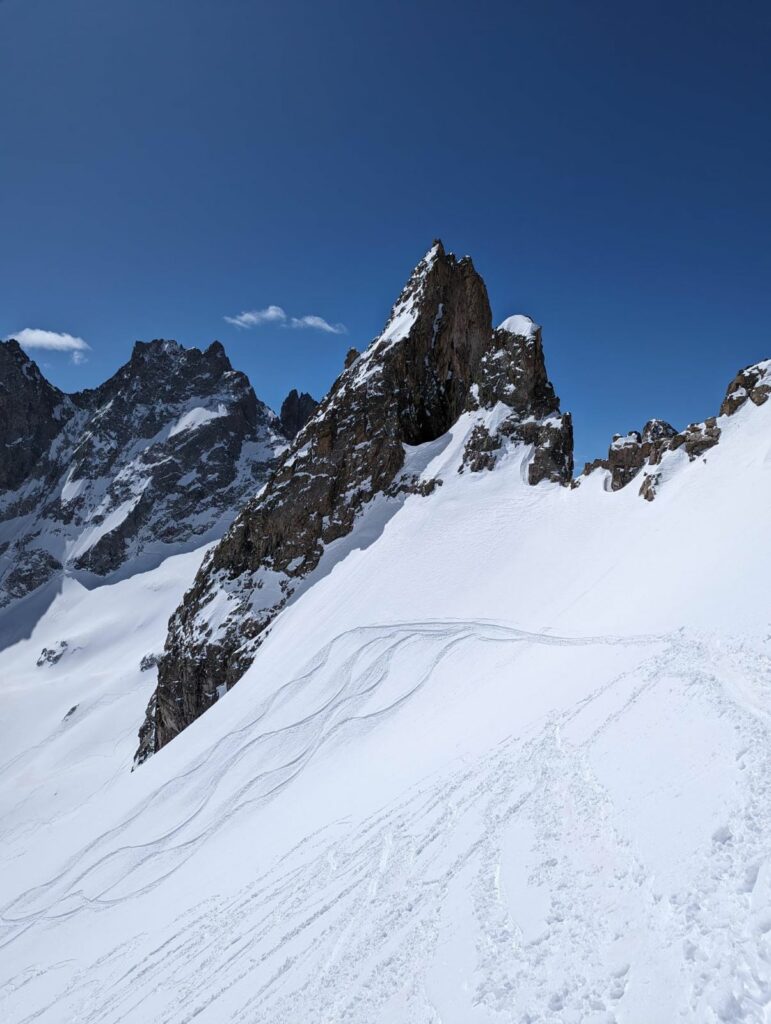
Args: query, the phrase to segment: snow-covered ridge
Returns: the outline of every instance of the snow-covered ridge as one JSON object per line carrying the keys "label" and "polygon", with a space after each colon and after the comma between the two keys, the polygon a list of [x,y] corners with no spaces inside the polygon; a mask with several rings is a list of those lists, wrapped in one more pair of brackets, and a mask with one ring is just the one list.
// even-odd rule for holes
{"label": "snow-covered ridge", "polygon": [[[382,332],[373,340],[344,373],[337,387],[327,401],[336,404],[353,389],[367,384],[372,376],[378,374],[383,358],[390,348],[406,340],[417,319],[427,277],[439,258],[445,255],[441,241],[435,241],[414,269],[408,281],[394,305]],[[321,416],[321,408],[314,415]]]}
{"label": "snow-covered ridge", "polygon": [[771,395],[771,359],[743,368],[729,384],[718,416],[709,417],[705,421],[691,424],[679,431],[664,420],[654,419],[648,421],[641,432],[631,431],[625,435],[614,435],[607,456],[586,464],[582,475],[573,484],[579,487],[583,478],[594,473],[602,474],[606,490],[616,491],[635,481],[640,496],[651,502],[658,494],[660,487],[688,465],[698,461],[705,462],[709,451],[721,442],[722,433],[731,423],[731,418],[739,413],[752,415],[752,408],[763,406]]}

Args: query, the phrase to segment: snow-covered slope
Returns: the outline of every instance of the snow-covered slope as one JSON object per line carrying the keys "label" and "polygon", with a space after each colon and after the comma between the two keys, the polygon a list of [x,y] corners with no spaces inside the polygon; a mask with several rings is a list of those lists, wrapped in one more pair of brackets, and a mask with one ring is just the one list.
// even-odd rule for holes
{"label": "snow-covered slope", "polygon": [[[654,502],[641,501],[635,486],[609,492],[603,470],[572,489],[547,480],[527,486],[533,446],[501,442],[491,472],[458,472],[474,430],[495,434],[506,412],[498,406],[464,412],[448,433],[405,451],[405,464],[443,485],[405,496],[372,530],[361,519],[332,568],[282,610],[240,684],[133,774],[129,705],[139,717],[154,681],[136,666],[163,639],[159,620],[171,610],[202,552],[98,592],[65,589],[28,641],[2,654],[3,761],[0,782],[0,1017],[14,1024],[47,1024],[329,1022],[668,1024],[679,1021],[768,1023],[771,1016],[771,563],[771,405],[749,402],[719,419],[720,442],[692,462],[681,449],[667,454]],[[65,639],[76,650],[51,665],[33,666],[40,648]],[[126,607],[143,610],[136,637],[119,629]],[[43,703],[48,718],[28,728]]]}
{"label": "snow-covered slope", "polygon": [[0,817],[5,841],[34,845],[35,823],[50,816],[64,817],[123,774],[130,760],[135,739],[137,707],[154,687],[155,661],[163,646],[167,620],[207,550],[204,546],[196,551],[171,557],[153,571],[135,574],[126,580],[90,590],[69,577],[28,638],[0,654],[0,705],[2,709],[2,748],[0,778]]}

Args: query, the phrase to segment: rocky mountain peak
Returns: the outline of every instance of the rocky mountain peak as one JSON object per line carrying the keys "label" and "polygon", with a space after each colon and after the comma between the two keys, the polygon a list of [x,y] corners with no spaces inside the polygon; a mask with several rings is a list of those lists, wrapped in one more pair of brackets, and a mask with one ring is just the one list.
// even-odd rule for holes
{"label": "rocky mountain peak", "polygon": [[[480,432],[494,407],[508,407],[508,422],[492,443],[532,446],[529,480],[569,481],[572,471],[572,432],[569,416],[561,416],[557,399],[546,375],[539,328],[512,323],[494,332],[486,288],[468,256],[459,260],[436,241],[412,272],[393,307],[385,327],[362,354],[349,353],[344,370],[297,436],[260,495],[246,506],[204,565],[170,624],[165,653],[159,664],[158,684],[141,731],[138,763],[168,742],[242,676],[272,621],[301,584],[306,587],[325,570],[329,548],[365,519],[376,497],[396,508],[408,493],[427,494],[442,481],[422,481],[405,466],[406,453],[444,435],[465,412],[478,418]],[[494,457],[486,465],[469,468],[493,468]]]}
{"label": "rocky mountain peak", "polygon": [[644,425],[640,439],[642,443],[648,443],[653,444],[674,437],[677,431],[671,424],[664,420],[655,418],[650,420]]}
{"label": "rocky mountain peak", "polygon": [[564,484],[571,482],[573,470],[573,442],[572,421],[569,414],[560,412],[559,400],[547,375],[540,327],[528,316],[520,314],[508,317],[492,334],[490,345],[481,360],[477,380],[471,395],[471,407],[493,410],[498,403],[512,410],[502,419],[498,419],[493,426],[480,421],[469,438],[460,472],[467,468],[473,472],[493,469],[500,457],[513,445],[531,445],[533,454],[527,470],[528,480],[533,486],[545,479]]}
{"label": "rocky mountain peak", "polygon": [[61,391],[46,380],[35,363],[14,339],[0,343],[0,490],[13,490],[21,484],[45,452],[71,412],[69,405]]}
{"label": "rocky mountain peak", "polygon": [[279,417],[284,434],[288,439],[293,439],[305,425],[319,404],[309,393],[298,393],[297,389],[292,389],[282,403]]}
{"label": "rocky mountain peak", "polygon": [[0,448],[0,486],[7,488],[0,499],[0,544],[5,552],[0,571],[0,607],[12,603],[67,572],[105,578],[126,567],[145,565],[179,549],[221,536],[239,506],[258,490],[285,442],[276,416],[256,397],[246,376],[234,370],[218,342],[203,351],[161,339],[135,345],[129,361],[101,386],[66,397],[50,385],[17,346],[4,346],[0,353],[0,438],[13,438]]}
{"label": "rocky mountain peak", "polygon": [[187,348],[174,340],[156,339],[150,342],[136,341],[130,359],[107,381],[97,389],[95,393],[105,396],[120,392],[146,398],[151,401],[161,400],[172,401],[198,393],[203,393],[225,382],[229,375],[237,375],[242,385],[247,389],[251,387],[245,375],[234,371],[222,345],[217,341],[204,350],[193,347]]}
{"label": "rocky mountain peak", "polygon": [[416,445],[439,436],[449,428],[464,408],[482,356],[489,345],[492,319],[485,285],[468,256],[459,260],[437,241],[416,266],[398,298],[382,333],[339,379],[331,394],[333,400],[365,385],[368,396],[384,395],[387,388],[390,398],[390,412],[399,420],[398,431],[405,443]]}
{"label": "rocky mountain peak", "polygon": [[135,341],[130,361],[135,363],[165,356],[174,357],[180,357],[184,355],[185,349],[180,343],[173,339],[154,339],[148,342],[140,340]]}
{"label": "rocky mountain peak", "polygon": [[515,408],[523,415],[539,418],[558,412],[559,402],[547,374],[540,327],[528,317],[516,315],[506,319],[494,332],[490,349],[484,354],[479,380],[479,397],[482,404],[490,405],[497,401],[503,401]]}
{"label": "rocky mountain peak", "polygon": [[16,339],[11,338],[0,342],[0,366],[3,370],[3,375],[2,384],[6,382],[6,373],[13,372],[14,368],[20,370],[25,366],[34,367],[34,372],[40,373],[33,361],[24,350]]}

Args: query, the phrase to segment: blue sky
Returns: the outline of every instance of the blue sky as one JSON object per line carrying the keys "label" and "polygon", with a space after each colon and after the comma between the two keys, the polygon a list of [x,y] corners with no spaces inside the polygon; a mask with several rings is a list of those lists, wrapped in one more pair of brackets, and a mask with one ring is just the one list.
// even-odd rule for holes
{"label": "blue sky", "polygon": [[[767,4],[683,3],[302,2],[262,3],[241,0],[0,0],[0,338],[30,327],[86,339],[87,351],[34,351],[52,381],[69,390],[97,384],[128,358],[134,338],[172,337],[199,347],[218,337],[264,399],[275,405],[292,385],[321,396],[337,374],[349,345],[363,346],[378,332],[405,278],[436,235],[452,250],[471,255],[488,285],[496,319],[525,311],[543,325],[549,370],[565,408],[574,411],[578,461],[604,451],[612,432],[631,429],[655,414],[680,424],[715,413],[727,381],[740,366],[771,355],[771,208],[769,127],[771,10]],[[224,320],[272,305],[286,314],[247,329]],[[343,334],[291,323],[308,315],[347,328]]]}

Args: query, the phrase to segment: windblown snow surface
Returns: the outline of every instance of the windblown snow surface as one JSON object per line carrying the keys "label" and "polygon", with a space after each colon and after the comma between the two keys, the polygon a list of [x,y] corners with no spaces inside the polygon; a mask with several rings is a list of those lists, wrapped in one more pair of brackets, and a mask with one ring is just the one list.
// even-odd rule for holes
{"label": "windblown snow surface", "polygon": [[[377,1024],[765,1022],[771,1021],[771,406],[770,402],[721,421],[722,440],[706,457],[671,469],[652,504],[639,498],[636,485],[609,494],[600,470],[575,489],[523,483],[528,450],[514,450],[490,472],[457,474],[468,420],[434,445],[424,476],[445,481],[430,497],[411,496],[387,522],[282,613],[246,677],[190,728],[134,773],[129,771],[136,731],[154,681],[138,662],[162,644],[165,620],[191,579],[203,552],[169,560],[152,572],[89,593],[73,583],[50,608],[31,638],[0,654],[3,712],[0,783],[0,1020],[9,1023]],[[69,643],[58,663],[35,666],[41,647]]]}

